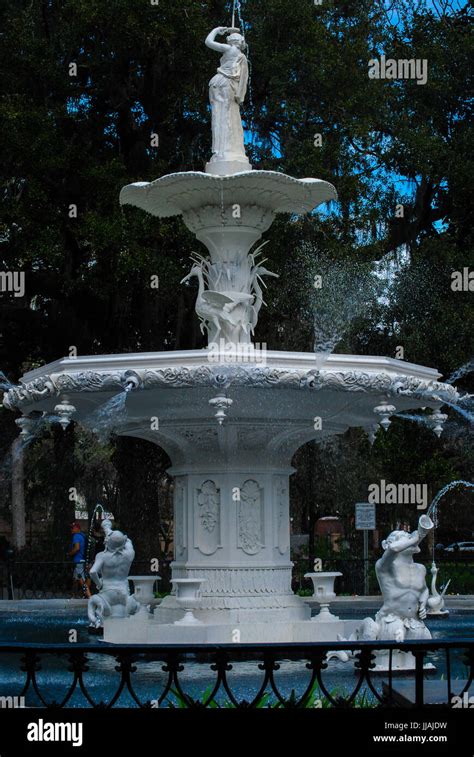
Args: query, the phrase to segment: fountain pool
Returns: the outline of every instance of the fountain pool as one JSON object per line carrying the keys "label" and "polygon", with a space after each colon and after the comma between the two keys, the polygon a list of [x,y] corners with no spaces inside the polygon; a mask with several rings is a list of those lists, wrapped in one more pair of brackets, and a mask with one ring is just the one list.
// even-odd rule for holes
{"label": "fountain pool", "polygon": [[[104,645],[88,635],[85,614],[79,608],[75,611],[46,609],[24,612],[1,612],[0,642],[65,643],[72,628],[78,631],[78,643],[88,644],[89,671],[83,675],[88,691],[95,701],[108,701],[120,683],[115,658],[93,653],[100,650]],[[41,669],[37,674],[37,682],[42,695],[49,701],[62,699],[72,679],[66,658],[49,655],[43,658]],[[142,656],[135,663],[137,670],[133,675],[134,690],[142,701],[153,700],[165,684],[167,677],[161,660],[146,659]],[[259,668],[257,659],[235,663],[227,676],[235,697],[249,700],[256,695],[263,680],[263,673]],[[449,619],[444,621],[441,628],[438,621],[426,621],[434,639],[449,639],[460,638],[474,640],[474,611],[453,610]],[[204,694],[215,682],[215,675],[210,669],[210,664],[189,658],[180,677],[180,683],[187,694],[196,699],[202,699]],[[292,691],[301,696],[308,684],[310,675],[303,661],[282,659],[275,678],[279,691],[288,698]],[[25,675],[20,672],[20,654],[3,655],[0,670],[0,697],[19,695]],[[352,667],[333,659],[324,673],[323,680],[328,690],[343,695],[353,690],[356,681]],[[436,671],[429,674],[426,680],[446,682],[446,661],[444,652],[440,650],[428,654],[428,660],[436,666]],[[454,690],[456,680],[467,679],[467,668],[463,662],[461,653],[453,652],[451,656],[451,675]],[[368,687],[363,685],[357,700],[358,707],[377,702]],[[87,707],[87,701],[81,691],[73,693],[69,707]],[[138,706],[129,692],[124,690],[116,706],[129,707]],[[360,608],[343,613],[350,619],[360,622],[367,611]],[[33,691],[26,696],[26,706],[41,706],[41,702]],[[385,675],[372,678],[376,690],[381,692]],[[170,695],[161,706],[177,705],[177,699]],[[228,699],[221,691],[215,700],[223,706]],[[269,705],[277,701],[274,695],[268,698]]]}

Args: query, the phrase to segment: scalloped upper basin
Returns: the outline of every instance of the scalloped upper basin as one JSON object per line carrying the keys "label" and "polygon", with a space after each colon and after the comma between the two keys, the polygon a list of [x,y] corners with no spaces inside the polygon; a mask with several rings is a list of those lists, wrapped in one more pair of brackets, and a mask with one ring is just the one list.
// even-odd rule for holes
{"label": "scalloped upper basin", "polygon": [[151,182],[136,182],[123,187],[120,193],[120,204],[128,204],[138,207],[155,216],[166,217],[181,215],[187,211],[208,205],[255,204],[268,209],[275,213],[309,213],[322,203],[337,199],[337,192],[333,185],[325,181],[311,178],[297,179],[276,171],[248,171],[228,176],[218,176],[201,172],[183,172],[166,175]]}

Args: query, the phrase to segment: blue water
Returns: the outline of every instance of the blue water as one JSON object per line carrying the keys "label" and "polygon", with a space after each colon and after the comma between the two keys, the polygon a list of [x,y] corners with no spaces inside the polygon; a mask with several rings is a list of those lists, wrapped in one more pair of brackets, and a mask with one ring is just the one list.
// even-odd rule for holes
{"label": "blue water", "polygon": [[[96,637],[90,637],[87,630],[88,622],[83,612],[41,610],[14,614],[0,613],[0,641],[31,642],[68,643],[70,629],[78,631],[77,642],[90,644],[89,671],[83,674],[88,693],[96,703],[110,700],[120,684],[120,674],[115,670],[117,663],[113,657],[94,654],[94,649],[103,645]],[[48,702],[62,701],[74,676],[68,669],[70,664],[65,656],[44,655],[37,676],[39,691]],[[134,663],[138,669],[131,677],[136,694],[142,701],[153,700],[159,697],[167,680],[162,661],[139,659]],[[228,675],[229,685],[237,698],[250,700],[256,695],[263,680],[264,673],[258,669],[258,660],[234,664]],[[434,639],[467,638],[474,639],[474,614],[454,610],[448,619],[427,621]],[[310,674],[303,661],[280,660],[280,669],[274,674],[277,686],[283,696],[290,696],[293,689],[301,697],[309,682]],[[179,677],[183,690],[194,698],[202,698],[203,693],[215,684],[215,675],[210,669],[210,663],[190,660]],[[0,696],[19,696],[25,679],[20,667],[20,655],[0,655]],[[343,695],[352,691],[357,681],[354,675],[352,664],[331,660],[323,674],[323,681],[330,692]],[[456,680],[467,679],[467,669],[459,652],[451,652],[452,688],[456,692]],[[436,671],[429,674],[430,680],[446,679],[445,652],[429,653],[429,659],[436,667]],[[68,705],[74,707],[90,706],[79,689],[73,695]],[[124,690],[115,706],[137,707],[130,693]],[[41,701],[33,690],[26,696],[26,706],[41,706]],[[353,611],[341,613],[344,618],[361,618],[370,613]],[[372,679],[377,690],[381,691],[383,676],[376,676]],[[224,705],[228,697],[222,690],[216,697],[217,702]],[[363,686],[362,691],[370,701],[374,696]]]}

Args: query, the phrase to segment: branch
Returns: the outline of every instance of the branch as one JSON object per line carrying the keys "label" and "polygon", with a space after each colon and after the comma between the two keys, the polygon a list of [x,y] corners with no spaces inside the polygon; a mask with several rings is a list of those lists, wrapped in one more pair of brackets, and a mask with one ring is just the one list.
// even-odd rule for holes
{"label": "branch", "polygon": [[370,155],[378,160],[383,162],[384,160],[380,153],[376,153],[370,150],[359,147],[353,140],[350,136],[346,136],[351,146],[360,154],[365,156]]}

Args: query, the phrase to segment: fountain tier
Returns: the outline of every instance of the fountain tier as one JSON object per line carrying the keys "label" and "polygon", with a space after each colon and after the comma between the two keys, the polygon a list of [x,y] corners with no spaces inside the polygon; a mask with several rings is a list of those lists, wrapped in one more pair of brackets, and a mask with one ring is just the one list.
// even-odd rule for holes
{"label": "fountain tier", "polygon": [[[230,354],[219,356],[209,350],[66,358],[24,375],[20,387],[11,389],[3,403],[28,415],[33,411],[52,412],[61,399],[76,421],[90,423],[91,414],[127,385],[135,387],[126,395],[126,417],[110,417],[110,425],[118,434],[146,439],[164,448],[172,461],[170,472],[175,478],[174,494],[175,552],[173,578],[203,578],[202,600],[194,615],[211,627],[280,621],[286,629],[285,638],[294,638],[287,626],[309,618],[309,609],[291,590],[289,515],[289,480],[292,456],[301,445],[312,439],[321,440],[355,425],[370,430],[379,420],[373,409],[388,403],[400,411],[420,406],[439,407],[441,397],[455,398],[456,390],[437,381],[439,374],[434,370],[392,359],[362,356],[331,355],[320,369],[314,355],[304,353],[266,352],[266,365],[229,365]],[[171,594],[155,612],[154,624],[169,624],[182,617],[183,611]],[[212,400],[221,397],[232,401],[222,425],[218,422]]]}
{"label": "fountain tier", "polygon": [[269,227],[278,213],[308,213],[322,203],[336,199],[336,191],[330,183],[315,179],[295,179],[284,174],[270,171],[249,171],[227,176],[216,176],[198,172],[188,172],[168,175],[150,183],[142,182],[129,185],[123,188],[120,194],[120,203],[133,205],[155,216],[164,217],[181,215],[186,225],[207,248],[210,257],[206,258],[196,252],[193,256],[193,266],[188,277],[195,276],[199,282],[196,310],[203,332],[207,331],[210,343],[250,344],[263,302],[263,277],[274,274],[263,267],[264,260],[259,257],[259,250],[249,251]]}

